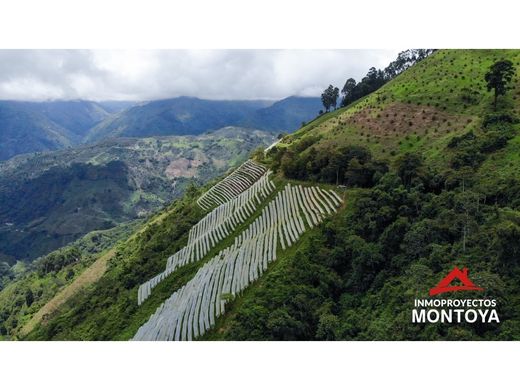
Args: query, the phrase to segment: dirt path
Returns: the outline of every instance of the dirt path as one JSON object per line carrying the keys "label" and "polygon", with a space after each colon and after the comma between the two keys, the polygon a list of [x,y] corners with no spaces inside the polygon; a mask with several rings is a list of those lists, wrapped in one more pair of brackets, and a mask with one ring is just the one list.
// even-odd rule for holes
{"label": "dirt path", "polygon": [[69,285],[59,292],[37,312],[35,314],[25,325],[20,332],[20,336],[24,336],[31,332],[42,320],[46,316],[53,314],[57,309],[82,289],[91,285],[101,278],[107,268],[107,262],[115,255],[115,250],[111,249],[99,258]]}

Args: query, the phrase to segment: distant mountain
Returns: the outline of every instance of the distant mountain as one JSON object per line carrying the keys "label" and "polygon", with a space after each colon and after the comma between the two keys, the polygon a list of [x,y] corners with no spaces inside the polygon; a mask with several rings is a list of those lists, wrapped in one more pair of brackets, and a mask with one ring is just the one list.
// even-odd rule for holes
{"label": "distant mountain", "polygon": [[302,124],[315,118],[322,107],[321,99],[312,97],[302,97],[292,96],[274,103],[268,107],[257,110],[252,117],[250,123],[244,123],[244,125],[249,125],[254,128],[276,131],[293,131],[299,128]]}
{"label": "distant mountain", "polygon": [[197,134],[227,126],[240,126],[272,131],[292,131],[300,127],[301,123],[314,118],[321,107],[320,98],[290,97],[277,102],[267,101],[223,101],[207,100],[189,97],[175,98],[150,102],[132,107],[106,119],[91,130],[85,141],[92,142],[107,138],[122,137],[138,137]]}
{"label": "distant mountain", "polygon": [[107,117],[110,113],[103,106],[95,102],[76,100],[74,101],[57,101],[37,103],[26,103],[25,106],[44,115],[50,120],[69,131],[73,136],[72,142],[76,143],[80,142],[88,131],[92,127]]}
{"label": "distant mountain", "polygon": [[0,163],[0,261],[12,262],[22,259],[30,260],[75,240],[93,230],[106,229],[138,217],[145,216],[181,194],[192,178],[203,183],[244,160],[257,146],[266,146],[274,141],[273,134],[258,130],[228,127],[205,135],[131,139],[121,138],[104,141],[95,145],[89,145],[51,152],[21,155]]}
{"label": "distant mountain", "polygon": [[8,101],[0,101],[0,160],[6,160],[16,155],[26,153],[62,149],[80,143],[90,128],[94,126],[110,115],[102,105],[94,102],[77,100],[73,101],[32,102]]}
{"label": "distant mountain", "polygon": [[103,108],[103,109],[109,113],[116,113],[123,110],[131,107],[132,106],[136,105],[137,102],[133,101],[101,101],[96,103]]}
{"label": "distant mountain", "polygon": [[281,132],[290,132],[300,127],[302,123],[314,119],[321,106],[320,98],[291,97],[275,102],[267,100],[239,101],[225,101],[207,100],[189,97],[177,98],[140,103],[125,101],[111,101],[97,102],[77,100],[73,101],[32,102],[10,101],[0,101],[0,160],[6,160],[19,154],[58,150],[84,143],[94,143],[108,138],[125,137],[140,137],[182,135],[195,135],[229,126],[234,126]]}
{"label": "distant mountain", "polygon": [[87,143],[107,138],[122,137],[137,137],[200,134],[208,130],[213,130],[228,126],[239,125],[244,122],[258,110],[272,104],[267,101],[222,101],[206,100],[189,97],[181,97],[170,99],[153,101],[134,106],[104,121],[92,129],[86,139]]}

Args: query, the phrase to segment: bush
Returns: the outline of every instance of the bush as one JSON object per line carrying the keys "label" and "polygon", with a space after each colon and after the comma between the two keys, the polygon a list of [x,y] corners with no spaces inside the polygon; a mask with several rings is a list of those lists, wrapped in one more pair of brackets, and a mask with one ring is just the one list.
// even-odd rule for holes
{"label": "bush", "polygon": [[508,113],[502,113],[504,112],[500,113],[494,113],[486,115],[483,122],[483,127],[486,128],[490,126],[491,125],[499,123],[507,123],[511,124],[518,123],[518,119]]}

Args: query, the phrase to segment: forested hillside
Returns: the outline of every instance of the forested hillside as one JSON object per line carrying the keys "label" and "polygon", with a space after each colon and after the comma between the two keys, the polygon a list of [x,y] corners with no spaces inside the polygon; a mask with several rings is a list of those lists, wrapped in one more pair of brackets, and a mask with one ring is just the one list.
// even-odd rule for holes
{"label": "forested hillside", "polygon": [[[252,157],[264,172],[269,170],[274,189],[242,207],[228,191],[241,187],[244,195],[252,187],[233,177],[199,188],[191,186],[184,197],[172,203],[161,215],[116,248],[103,276],[83,294],[75,295],[24,338],[33,339],[129,340],[133,339],[322,340],[520,340],[520,240],[520,185],[519,84],[520,50],[439,50],[415,64],[371,94],[344,107],[320,116],[293,134],[286,136],[268,152],[256,151]],[[428,297],[428,291],[455,266],[470,268],[472,281],[485,289],[481,292],[459,292],[459,297],[492,297],[498,300],[499,324],[413,324],[410,317],[414,299]],[[501,90],[495,72],[500,61],[512,71]],[[175,254],[190,250],[192,243],[199,254],[174,267]],[[228,230],[208,233],[201,226],[205,218],[225,218],[226,223],[209,225],[212,232],[224,227]],[[215,199],[211,211],[203,209],[203,198]],[[279,231],[265,230],[265,220],[273,220]],[[219,206],[226,210],[232,214],[219,214]],[[137,301],[146,287],[146,299]]]}
{"label": "forested hillside", "polygon": [[[518,294],[520,257],[518,241],[520,231],[519,130],[518,123],[520,87],[518,76],[520,51],[480,51],[444,50],[434,54],[366,98],[346,108],[325,115],[276,145],[266,162],[289,178],[346,185],[348,206],[318,230],[312,232],[298,250],[263,280],[260,286],[243,295],[211,338],[223,339],[421,340],[520,339]],[[496,325],[412,324],[411,313],[414,298],[426,298],[429,290],[455,266],[469,267],[473,281],[486,289],[481,293],[459,293],[458,297],[492,297],[498,299],[502,322]],[[516,69],[505,95],[498,95],[498,106],[494,107],[494,90],[487,91],[486,75],[495,62],[508,60]]]}
{"label": "forested hillside", "polygon": [[89,130],[108,116],[114,111],[109,104],[105,105],[93,102],[76,100],[78,101],[30,102],[16,101],[0,101],[0,161],[8,159],[19,154],[35,152],[49,151],[61,149],[80,143]]}
{"label": "forested hillside", "polygon": [[228,127],[210,134],[194,136],[112,140],[93,145],[53,152],[19,156],[0,164],[0,262],[4,261],[12,265],[19,260],[30,261],[79,238],[93,230],[108,229],[132,219],[144,217],[181,195],[191,180],[203,183],[245,160],[256,147],[269,145],[275,139],[273,134],[256,130]]}

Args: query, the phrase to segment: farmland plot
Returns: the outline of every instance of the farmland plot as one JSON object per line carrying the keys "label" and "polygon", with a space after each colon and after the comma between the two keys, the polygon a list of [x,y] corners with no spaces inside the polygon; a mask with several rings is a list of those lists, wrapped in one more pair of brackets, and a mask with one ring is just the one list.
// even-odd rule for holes
{"label": "farmland plot", "polygon": [[193,262],[201,260],[215,245],[230,234],[238,225],[242,223],[255,211],[257,207],[275,188],[269,177],[272,172],[266,171],[258,179],[242,192],[214,209],[210,212],[194,226],[190,229],[187,245],[168,258],[165,270],[144,283],[138,288],[138,304],[141,305],[143,301],[147,299],[153,288],[181,266]]}
{"label": "farmland plot", "polygon": [[294,186],[287,184],[283,190],[263,209],[261,215],[257,218],[238,236],[230,247],[224,249],[201,267],[192,280],[175,292],[161,305],[145,324],[140,327],[133,340],[192,340],[202,335],[215,324],[216,318],[224,314],[226,302],[233,298],[261,276],[266,271],[268,264],[277,259],[277,250],[291,247],[306,230],[318,224],[328,215],[335,212],[342,200],[334,191],[313,187]]}
{"label": "farmland plot", "polygon": [[230,200],[237,196],[241,193],[246,190],[262,176],[267,172],[265,167],[250,160],[248,160],[229,175],[212,187],[197,200],[198,205],[205,210],[209,210]]}

